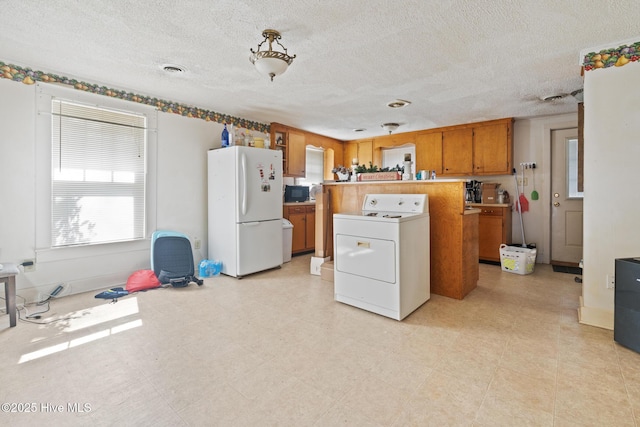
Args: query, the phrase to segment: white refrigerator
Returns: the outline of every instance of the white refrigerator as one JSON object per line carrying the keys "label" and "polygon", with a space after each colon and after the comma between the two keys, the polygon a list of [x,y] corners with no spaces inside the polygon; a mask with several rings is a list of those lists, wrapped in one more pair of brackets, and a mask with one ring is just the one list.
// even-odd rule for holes
{"label": "white refrigerator", "polygon": [[233,146],[208,151],[208,259],[222,261],[222,274],[238,277],[280,266],[283,262],[282,188],[282,151],[241,146]]}

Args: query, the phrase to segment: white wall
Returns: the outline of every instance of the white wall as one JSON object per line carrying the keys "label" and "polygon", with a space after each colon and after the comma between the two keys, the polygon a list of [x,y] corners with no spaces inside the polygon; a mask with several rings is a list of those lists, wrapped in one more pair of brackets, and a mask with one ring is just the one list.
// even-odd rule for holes
{"label": "white wall", "polygon": [[[0,78],[0,186],[3,192],[0,198],[0,262],[18,263],[28,259],[36,259],[36,271],[19,274],[17,281],[18,294],[33,301],[39,293],[51,291],[59,283],[68,284],[65,292],[76,293],[123,285],[130,274],[137,270],[150,268],[150,250],[148,241],[141,245],[118,243],[116,251],[96,248],[76,248],[74,259],[58,259],[54,255],[38,261],[35,230],[36,214],[35,141],[36,87]],[[190,237],[193,246],[195,239],[201,239],[201,250],[193,250],[196,264],[207,255],[206,151],[219,146],[223,124],[158,112],[156,195],[150,196],[157,201],[156,228],[179,231]],[[148,230],[147,237],[155,230]]]}
{"label": "white wall", "polygon": [[[584,84],[585,126],[584,132],[585,144],[584,261],[582,305],[580,312],[580,322],[612,329],[613,325],[614,291],[606,288],[606,276],[614,274],[615,258],[640,257],[640,228],[638,224],[640,197],[636,192],[640,165],[640,63],[635,62],[621,67],[613,67],[585,72]],[[611,44],[616,47],[622,44]]]}

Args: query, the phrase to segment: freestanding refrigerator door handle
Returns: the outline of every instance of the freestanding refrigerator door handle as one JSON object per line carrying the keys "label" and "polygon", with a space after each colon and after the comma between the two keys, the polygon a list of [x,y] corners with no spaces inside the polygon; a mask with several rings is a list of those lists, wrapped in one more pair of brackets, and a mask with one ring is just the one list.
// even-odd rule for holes
{"label": "freestanding refrigerator door handle", "polygon": [[241,157],[241,162],[243,182],[242,193],[242,216],[246,215],[247,209],[247,179],[246,158],[246,154],[242,152]]}

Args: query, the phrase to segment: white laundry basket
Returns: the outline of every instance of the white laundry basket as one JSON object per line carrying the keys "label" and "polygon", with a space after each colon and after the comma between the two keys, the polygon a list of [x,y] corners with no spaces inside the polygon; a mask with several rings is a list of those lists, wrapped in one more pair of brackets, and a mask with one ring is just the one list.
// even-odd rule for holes
{"label": "white laundry basket", "polygon": [[524,275],[533,273],[537,254],[537,249],[517,246],[509,246],[501,243],[500,248],[501,269],[504,271]]}

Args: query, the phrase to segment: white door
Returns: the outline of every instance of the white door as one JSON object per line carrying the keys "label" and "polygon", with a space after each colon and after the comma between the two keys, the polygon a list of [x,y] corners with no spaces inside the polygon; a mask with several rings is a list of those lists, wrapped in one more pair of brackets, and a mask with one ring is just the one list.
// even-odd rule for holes
{"label": "white door", "polygon": [[238,214],[237,223],[271,220],[282,218],[282,156],[281,151],[249,147],[238,147],[237,165],[238,177],[238,185],[237,210]]}
{"label": "white door", "polygon": [[583,195],[582,182],[579,178],[578,165],[578,128],[553,130],[551,140],[552,145],[551,196],[551,264],[560,265],[573,265],[577,266],[582,258],[583,232]]}

